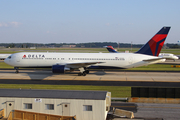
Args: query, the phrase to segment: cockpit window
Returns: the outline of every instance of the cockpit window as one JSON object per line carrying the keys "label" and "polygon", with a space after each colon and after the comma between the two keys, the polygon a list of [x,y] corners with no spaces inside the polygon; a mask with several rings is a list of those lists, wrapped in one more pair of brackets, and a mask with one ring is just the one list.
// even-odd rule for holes
{"label": "cockpit window", "polygon": [[11,59],[11,56],[7,57],[10,59]]}

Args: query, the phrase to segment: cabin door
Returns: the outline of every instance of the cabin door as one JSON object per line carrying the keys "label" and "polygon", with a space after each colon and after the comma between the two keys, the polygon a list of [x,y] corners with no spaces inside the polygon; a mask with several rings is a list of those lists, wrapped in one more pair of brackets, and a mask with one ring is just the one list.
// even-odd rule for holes
{"label": "cabin door", "polygon": [[70,116],[70,103],[63,103],[62,106],[62,115],[65,116]]}
{"label": "cabin door", "polygon": [[14,101],[6,101],[6,117],[8,117],[10,112],[13,110],[14,110]]}

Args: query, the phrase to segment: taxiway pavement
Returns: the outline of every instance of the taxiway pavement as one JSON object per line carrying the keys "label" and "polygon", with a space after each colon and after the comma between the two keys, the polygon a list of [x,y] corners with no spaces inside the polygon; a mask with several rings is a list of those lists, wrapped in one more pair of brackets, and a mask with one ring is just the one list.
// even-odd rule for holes
{"label": "taxiway pavement", "polygon": [[76,72],[64,74],[54,74],[50,71],[44,70],[20,70],[20,73],[16,74],[14,70],[0,70],[0,83],[3,84],[46,84],[67,85],[102,85],[107,86],[105,85],[122,86],[150,86],[171,87],[180,87],[180,76],[179,72],[135,72],[105,71],[92,71],[86,76],[78,76]]}
{"label": "taxiway pavement", "polygon": [[62,74],[54,74],[50,71],[34,70],[20,70],[20,73],[16,74],[15,71],[16,70],[0,70],[0,79],[12,79],[31,80],[72,80],[77,81],[75,80],[87,81],[85,80],[92,81],[137,81],[156,82],[180,82],[180,73],[178,72],[129,72],[111,71],[91,71],[89,75],[88,73],[87,76],[79,76],[78,77],[77,72]]}

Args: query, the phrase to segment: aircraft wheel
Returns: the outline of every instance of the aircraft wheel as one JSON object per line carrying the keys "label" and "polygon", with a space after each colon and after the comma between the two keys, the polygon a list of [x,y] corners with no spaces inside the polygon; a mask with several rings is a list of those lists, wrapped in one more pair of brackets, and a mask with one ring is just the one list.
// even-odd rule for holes
{"label": "aircraft wheel", "polygon": [[15,71],[16,69],[15,73],[19,73],[19,69],[18,71],[19,68],[18,67],[14,67]]}
{"label": "aircraft wheel", "polygon": [[85,74],[89,74],[89,70],[84,71],[87,73]]}
{"label": "aircraft wheel", "polygon": [[78,73],[78,76],[86,76],[87,73],[85,71],[82,73]]}
{"label": "aircraft wheel", "polygon": [[83,72],[82,75],[85,76],[86,76],[86,72]]}

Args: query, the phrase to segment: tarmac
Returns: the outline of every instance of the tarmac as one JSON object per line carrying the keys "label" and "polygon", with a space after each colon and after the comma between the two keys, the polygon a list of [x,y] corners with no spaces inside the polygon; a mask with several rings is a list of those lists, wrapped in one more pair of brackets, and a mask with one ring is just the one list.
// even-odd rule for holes
{"label": "tarmac", "polygon": [[67,80],[74,81],[125,81],[147,82],[180,82],[180,73],[178,72],[134,72],[110,71],[90,71],[90,73],[85,76],[78,76],[77,74],[78,72],[69,73],[61,74],[54,74],[50,71],[44,70],[19,70],[19,74],[15,73],[15,70],[0,70],[0,79],[9,79],[32,80],[64,80],[69,81]]}
{"label": "tarmac", "polygon": [[[13,71],[12,69],[7,70],[3,69],[5,70],[0,70],[0,83],[3,84],[45,84],[66,85],[103,85],[124,86],[151,86],[176,87],[180,87],[180,76],[179,72],[149,72],[145,71],[143,72],[121,71],[104,71],[100,70],[96,71],[90,71],[90,73],[85,76],[79,76],[77,75],[77,71],[71,73],[59,74],[53,74],[52,71],[48,70],[19,70],[20,73],[16,74],[14,69]],[[155,120],[162,119],[167,120],[171,119],[172,120],[176,120],[180,119],[179,115],[180,105],[178,104],[172,104],[138,103],[125,103],[119,102],[121,103],[112,102],[112,107],[114,107],[134,112],[135,118],[141,120],[146,118],[148,120]]]}

